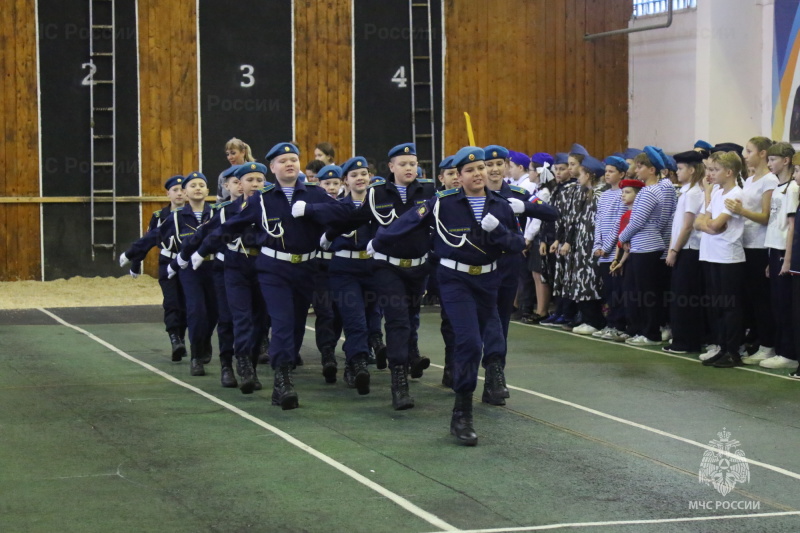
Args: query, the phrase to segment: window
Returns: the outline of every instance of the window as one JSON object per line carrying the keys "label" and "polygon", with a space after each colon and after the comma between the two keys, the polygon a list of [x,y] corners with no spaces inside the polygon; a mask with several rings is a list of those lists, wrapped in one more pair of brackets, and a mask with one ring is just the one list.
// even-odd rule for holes
{"label": "window", "polygon": [[[666,13],[668,9],[668,0],[633,0],[633,18],[638,17]],[[696,8],[697,0],[672,0],[674,11]]]}

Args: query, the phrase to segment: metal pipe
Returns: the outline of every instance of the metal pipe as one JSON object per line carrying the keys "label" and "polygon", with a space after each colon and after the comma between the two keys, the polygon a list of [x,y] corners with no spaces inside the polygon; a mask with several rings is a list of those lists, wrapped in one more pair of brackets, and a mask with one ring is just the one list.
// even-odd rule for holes
{"label": "metal pipe", "polygon": [[667,19],[665,23],[640,27],[628,28],[621,29],[592,34],[585,34],[584,39],[587,40],[594,40],[600,38],[614,35],[627,34],[649,30],[666,28],[671,26],[673,18],[673,0],[667,0],[668,4]]}

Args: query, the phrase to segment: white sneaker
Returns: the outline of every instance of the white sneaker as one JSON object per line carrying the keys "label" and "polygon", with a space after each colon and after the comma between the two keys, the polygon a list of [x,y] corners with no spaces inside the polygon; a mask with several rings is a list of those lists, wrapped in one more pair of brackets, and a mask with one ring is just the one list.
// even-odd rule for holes
{"label": "white sneaker", "polygon": [[625,340],[626,344],[637,346],[648,346],[657,345],[661,343],[658,341],[654,341],[649,339],[643,335],[639,335],[629,339]]}
{"label": "white sneaker", "polygon": [[660,329],[662,342],[667,342],[671,340],[672,338],[672,332],[671,327],[667,326]]}
{"label": "white sneaker", "polygon": [[704,353],[699,356],[699,360],[704,361],[716,356],[719,352],[721,348],[719,345],[708,345],[708,351]]}
{"label": "white sneaker", "polygon": [[588,324],[584,323],[572,329],[572,332],[581,335],[590,335],[598,332],[598,329]]}
{"label": "white sneaker", "polygon": [[743,363],[747,365],[759,365],[760,362],[775,356],[776,355],[774,349],[761,346],[753,355],[742,358]]}
{"label": "white sneaker", "polygon": [[775,369],[798,369],[798,361],[792,360],[779,355],[774,356],[760,362],[759,366],[766,368]]}
{"label": "white sneaker", "polygon": [[602,338],[604,337],[604,335],[608,334],[612,328],[611,328],[607,326],[600,331],[596,331],[591,334],[593,337]]}

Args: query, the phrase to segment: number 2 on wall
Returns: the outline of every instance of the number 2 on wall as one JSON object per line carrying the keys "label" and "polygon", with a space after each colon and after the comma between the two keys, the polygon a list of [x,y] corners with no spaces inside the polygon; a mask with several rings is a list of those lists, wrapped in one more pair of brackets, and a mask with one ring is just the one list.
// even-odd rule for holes
{"label": "number 2 on wall", "polygon": [[86,76],[82,81],[81,84],[85,86],[94,85],[93,75],[96,73],[97,67],[91,62],[87,63],[83,63],[81,66],[82,69],[89,68],[89,72]]}
{"label": "number 2 on wall", "polygon": [[240,66],[240,70],[243,72],[242,75],[245,79],[239,83],[241,87],[251,87],[254,85],[255,81],[253,74],[254,72],[254,66],[245,64]]}
{"label": "number 2 on wall", "polygon": [[407,88],[407,79],[405,73],[405,67],[401,66],[394,74],[392,78],[391,77],[391,82],[396,83],[399,88]]}

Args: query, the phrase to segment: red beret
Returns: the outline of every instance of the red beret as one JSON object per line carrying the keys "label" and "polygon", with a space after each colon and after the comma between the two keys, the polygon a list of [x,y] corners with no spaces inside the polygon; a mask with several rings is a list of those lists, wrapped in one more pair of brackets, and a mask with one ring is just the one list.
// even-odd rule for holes
{"label": "red beret", "polygon": [[640,189],[645,186],[645,183],[637,179],[625,179],[620,181],[619,185],[621,189],[626,187],[630,187]]}

